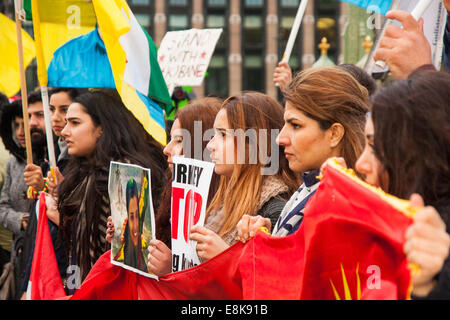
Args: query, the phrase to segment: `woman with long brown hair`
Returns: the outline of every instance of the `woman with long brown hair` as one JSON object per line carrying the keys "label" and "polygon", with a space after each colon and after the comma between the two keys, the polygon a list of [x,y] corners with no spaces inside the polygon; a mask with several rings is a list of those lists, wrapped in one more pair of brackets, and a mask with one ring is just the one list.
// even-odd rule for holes
{"label": "woman with long brown hair", "polygon": [[107,218],[110,214],[110,209],[108,193],[108,183],[109,169],[111,160],[132,163],[151,169],[151,173],[153,205],[158,208],[162,190],[165,185],[164,174],[167,165],[164,160],[161,146],[152,136],[148,134],[140,123],[123,104],[116,90],[101,90],[81,94],[74,99],[66,114],[66,125],[61,133],[67,142],[68,152],[71,157],[66,169],[64,179],[57,187],[57,210],[48,206],[47,211],[48,217],[59,226],[59,231],[68,257],[68,263],[80,267],[81,281],[85,278],[93,265],[106,250],[105,235]]}
{"label": "woman with long brown hair", "polygon": [[[303,218],[303,211],[308,201],[315,192],[319,185],[318,176],[321,165],[330,157],[336,156],[343,157],[352,169],[363,149],[364,141],[364,126],[369,103],[368,91],[349,73],[342,68],[332,67],[323,67],[310,69],[298,73],[283,93],[286,101],[286,106],[284,114],[284,125],[277,139],[278,144],[283,147],[290,169],[302,175],[303,183],[290,199],[283,210],[271,234],[278,236],[284,236],[294,233],[299,227]],[[273,223],[268,219],[244,215],[239,223],[238,228],[239,237],[245,242],[251,236],[262,226],[270,227]]]}
{"label": "woman with long brown hair", "polygon": [[223,104],[214,122],[215,135],[207,146],[211,153],[212,160],[215,164],[215,172],[221,176],[219,187],[207,211],[207,216],[204,228],[196,225],[191,231],[191,240],[197,241],[197,253],[201,259],[206,260],[211,258],[224,250],[238,240],[236,226],[243,214],[252,215],[260,215],[269,219],[276,221],[290,194],[295,190],[298,180],[295,174],[290,170],[287,162],[283,155],[283,148],[276,145],[274,140],[283,123],[283,110],[280,104],[263,93],[247,92],[240,95],[229,97]]}

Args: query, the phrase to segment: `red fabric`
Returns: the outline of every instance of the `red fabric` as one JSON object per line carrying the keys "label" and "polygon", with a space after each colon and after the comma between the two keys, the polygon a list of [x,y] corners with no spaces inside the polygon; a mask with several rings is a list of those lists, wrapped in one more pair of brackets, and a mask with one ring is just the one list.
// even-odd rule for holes
{"label": "red fabric", "polygon": [[[341,264],[345,274],[352,299],[358,299],[356,268],[358,272],[361,299],[407,299],[410,282],[410,272],[407,268],[407,261],[403,251],[404,235],[407,227],[411,224],[412,220],[394,208],[387,202],[381,199],[380,195],[351,180],[341,172],[327,165],[325,170],[324,177],[315,195],[307,206],[303,223],[303,228],[306,252],[303,266],[301,299],[335,299],[330,280],[332,281],[341,299],[345,298]],[[376,284],[374,270],[378,270],[381,277],[378,288]]]}
{"label": "red fabric", "polygon": [[[402,251],[404,233],[411,220],[381,199],[379,195],[355,182],[341,172],[331,167],[327,167],[319,189],[307,205],[304,221],[296,233],[287,237],[277,238],[258,232],[256,236],[245,244],[238,243],[214,258],[196,267],[167,275],[157,281],[110,264],[110,252],[104,254],[95,265],[88,277],[71,299],[265,299],[336,299],[331,283],[334,285],[341,299],[345,298],[341,264],[347,281],[351,299],[374,299],[403,299],[407,297],[410,279],[406,258]],[[371,281],[377,277],[370,271],[374,268],[379,271],[380,281]]]}
{"label": "red fabric", "polygon": [[54,251],[52,240],[50,234],[46,212],[45,195],[42,193],[39,199],[39,214],[34,253],[30,277],[31,287],[31,300],[46,300],[60,298],[66,296],[62,283],[58,268],[56,257]]}

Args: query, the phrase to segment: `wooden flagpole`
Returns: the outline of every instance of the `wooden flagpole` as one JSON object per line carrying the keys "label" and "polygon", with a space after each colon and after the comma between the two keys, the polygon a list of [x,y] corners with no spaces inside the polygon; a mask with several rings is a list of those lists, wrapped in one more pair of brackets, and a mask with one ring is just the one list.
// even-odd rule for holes
{"label": "wooden flagpole", "polygon": [[22,29],[21,19],[23,19],[23,7],[19,5],[21,1],[15,0],[15,15],[16,29],[18,48],[19,65],[20,73],[21,90],[22,102],[22,106],[24,126],[26,146],[27,164],[32,164],[33,162],[32,150],[30,129],[29,125],[28,106],[26,80],[24,62],[23,52]]}

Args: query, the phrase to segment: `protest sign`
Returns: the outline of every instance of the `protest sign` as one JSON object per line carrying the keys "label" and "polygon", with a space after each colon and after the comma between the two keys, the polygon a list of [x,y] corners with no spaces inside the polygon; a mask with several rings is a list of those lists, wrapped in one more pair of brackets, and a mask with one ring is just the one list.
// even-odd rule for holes
{"label": "protest sign", "polygon": [[194,266],[200,264],[196,251],[196,242],[189,240],[190,231],[192,227],[198,225],[203,226],[205,219],[209,189],[214,168],[214,163],[188,158],[178,157],[173,157],[172,191],[171,217],[172,231],[172,271],[174,272],[186,269]]}
{"label": "protest sign", "polygon": [[158,61],[166,83],[168,87],[183,86],[197,86],[201,85],[217,42],[222,32],[221,28],[219,29],[195,29],[167,32],[162,41],[158,53]]}
{"label": "protest sign", "polygon": [[112,219],[115,227],[115,231],[111,248],[111,263],[149,277],[157,278],[157,276],[149,272],[147,268],[148,252],[149,241],[155,238],[154,215],[151,193],[151,181],[150,170],[136,165],[120,163],[112,161],[110,165],[110,171],[108,187]]}

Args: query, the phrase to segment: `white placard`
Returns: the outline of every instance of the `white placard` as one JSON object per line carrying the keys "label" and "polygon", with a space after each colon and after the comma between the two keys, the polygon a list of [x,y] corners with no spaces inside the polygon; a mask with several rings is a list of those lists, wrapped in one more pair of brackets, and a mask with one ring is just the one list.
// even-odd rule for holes
{"label": "white placard", "polygon": [[216,45],[223,29],[195,29],[167,32],[162,41],[158,51],[158,61],[167,86],[200,86],[203,80]]}
{"label": "white placard", "polygon": [[172,242],[172,272],[183,270],[194,266],[200,264],[196,251],[196,242],[189,240],[190,231],[192,227],[197,225],[204,226],[209,189],[214,168],[214,163],[188,158],[180,157],[174,157],[173,162],[171,210]]}

